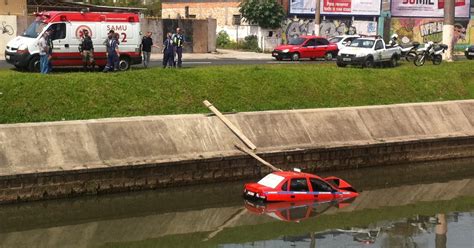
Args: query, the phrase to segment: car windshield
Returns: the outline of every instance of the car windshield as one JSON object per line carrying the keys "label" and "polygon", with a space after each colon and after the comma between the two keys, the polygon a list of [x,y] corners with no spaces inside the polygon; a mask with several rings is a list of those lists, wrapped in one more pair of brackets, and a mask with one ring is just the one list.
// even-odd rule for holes
{"label": "car windshield", "polygon": [[46,24],[39,20],[37,20],[30,24],[30,25],[25,31],[22,36],[27,37],[33,38],[37,38],[40,33],[42,32],[46,25]]}
{"label": "car windshield", "polygon": [[372,48],[374,44],[374,40],[362,39],[356,39],[351,42],[350,47],[370,48]]}
{"label": "car windshield", "polygon": [[288,44],[291,45],[300,45],[306,40],[303,38],[293,38],[289,40]]}
{"label": "car windshield", "polygon": [[332,43],[337,43],[343,39],[343,37],[334,37],[328,40],[328,41]]}
{"label": "car windshield", "polygon": [[285,178],[284,177],[271,173],[273,174],[269,174],[260,180],[258,183],[259,184],[267,187],[274,188],[280,184]]}

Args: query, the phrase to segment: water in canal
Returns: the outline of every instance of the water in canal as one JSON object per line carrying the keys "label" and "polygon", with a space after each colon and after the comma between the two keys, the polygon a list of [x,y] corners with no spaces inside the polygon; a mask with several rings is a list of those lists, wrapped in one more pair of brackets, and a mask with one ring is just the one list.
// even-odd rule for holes
{"label": "water in canal", "polygon": [[474,160],[467,160],[392,166],[326,173],[322,175],[335,175],[345,179],[363,193],[351,203],[271,204],[258,207],[244,202],[241,196],[243,182],[236,182],[174,189],[38,202],[0,206],[0,247],[239,247],[465,247],[474,248]]}

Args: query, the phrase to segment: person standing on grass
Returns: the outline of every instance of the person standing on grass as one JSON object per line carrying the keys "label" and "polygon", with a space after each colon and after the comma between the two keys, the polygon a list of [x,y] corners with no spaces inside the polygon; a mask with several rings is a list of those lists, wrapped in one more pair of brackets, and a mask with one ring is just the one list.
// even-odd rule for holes
{"label": "person standing on grass", "polygon": [[176,32],[172,37],[174,48],[175,52],[177,56],[177,61],[174,65],[180,68],[181,68],[182,64],[182,56],[184,40],[184,36],[182,35],[179,26],[177,29],[176,27]]}
{"label": "person standing on grass", "polygon": [[143,64],[145,68],[147,68],[150,62],[151,53],[152,47],[156,47],[158,46],[154,45],[153,40],[151,37],[152,36],[152,32],[147,32],[147,33],[142,39],[141,46],[141,50],[143,54]]}
{"label": "person standing on grass", "polygon": [[40,72],[43,74],[47,74],[49,71],[48,67],[50,52],[49,50],[50,48],[48,44],[48,41],[49,31],[45,31],[39,40],[38,43],[40,59]]}
{"label": "person standing on grass", "polygon": [[163,68],[167,68],[166,67],[170,68],[174,66],[174,48],[172,39],[172,35],[171,33],[167,33],[167,37],[164,42],[163,45]]}
{"label": "person standing on grass", "polygon": [[82,56],[83,60],[83,67],[85,71],[87,71],[90,65],[92,72],[94,69],[95,65],[93,51],[94,53],[94,48],[92,40],[87,29],[83,29],[83,36],[81,40],[81,42],[79,46],[79,50]]}
{"label": "person standing on grass", "polygon": [[111,30],[105,43],[106,47],[107,60],[107,64],[104,70],[104,72],[114,71],[116,60],[118,60],[119,53],[117,39],[116,41],[115,36],[113,30]]}
{"label": "person standing on grass", "polygon": [[114,36],[115,42],[116,40],[117,48],[117,56],[115,56],[114,61],[114,69],[115,71],[119,71],[120,70],[119,66],[120,60],[119,56],[120,57],[118,50],[118,46],[120,45],[120,40],[119,42],[120,36],[120,34],[119,33],[115,33]]}
{"label": "person standing on grass", "polygon": [[48,37],[47,41],[49,49],[47,50],[49,51],[48,54],[48,73],[52,71],[53,68],[52,63],[52,56],[54,47],[53,44],[53,34],[54,30],[52,29],[50,29],[46,32],[48,32]]}

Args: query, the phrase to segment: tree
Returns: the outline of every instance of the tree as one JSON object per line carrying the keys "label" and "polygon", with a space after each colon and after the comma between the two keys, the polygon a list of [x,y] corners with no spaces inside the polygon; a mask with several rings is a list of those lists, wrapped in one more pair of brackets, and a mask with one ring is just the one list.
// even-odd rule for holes
{"label": "tree", "polygon": [[114,2],[113,0],[91,0],[90,3],[96,5],[114,6],[121,7],[131,7],[146,8],[145,14],[148,16],[160,17],[161,15],[161,0],[157,0],[149,1],[145,4],[144,5],[142,0],[119,0]]}
{"label": "tree", "polygon": [[240,5],[240,9],[239,11],[247,22],[252,23],[258,24],[260,27],[273,29],[280,28],[281,24],[285,17],[285,13],[283,7],[275,0],[243,0]]}

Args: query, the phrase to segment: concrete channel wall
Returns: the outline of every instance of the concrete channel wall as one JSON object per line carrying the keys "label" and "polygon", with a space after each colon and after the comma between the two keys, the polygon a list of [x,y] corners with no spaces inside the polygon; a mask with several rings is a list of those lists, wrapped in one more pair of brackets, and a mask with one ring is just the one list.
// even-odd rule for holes
{"label": "concrete channel wall", "polygon": [[[172,115],[160,116],[58,122],[0,125],[0,202],[10,202],[132,190],[147,189],[231,180],[261,176],[270,170],[257,165],[256,161],[236,149],[233,145],[240,142],[217,117],[205,115]],[[474,100],[460,101],[343,108],[253,112],[226,115],[234,124],[257,145],[259,154],[272,163],[284,169],[290,169],[296,166],[307,171],[330,170],[410,162],[469,157],[474,157]]]}

